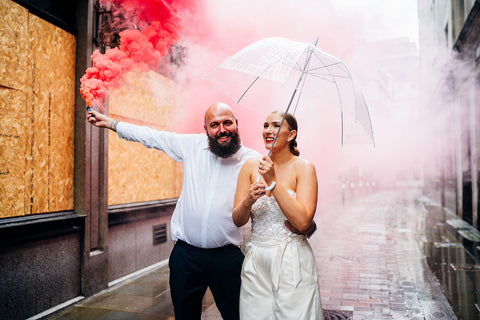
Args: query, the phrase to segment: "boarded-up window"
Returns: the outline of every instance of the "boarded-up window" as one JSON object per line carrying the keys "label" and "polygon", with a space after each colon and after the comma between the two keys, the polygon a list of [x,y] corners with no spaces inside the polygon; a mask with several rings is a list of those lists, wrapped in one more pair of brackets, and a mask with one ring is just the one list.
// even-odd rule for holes
{"label": "boarded-up window", "polygon": [[73,35],[30,13],[25,8],[11,1],[0,1],[0,183],[0,217],[12,217],[38,213],[73,210],[74,143],[75,73],[75,48],[76,40]]}
{"label": "boarded-up window", "polygon": [[[110,132],[109,137],[108,191],[109,205],[131,203],[155,200],[175,198],[179,196],[182,184],[182,166],[171,159],[159,150],[148,149],[138,143],[127,142],[118,138],[117,134]],[[170,119],[177,106],[177,98],[180,88],[172,81],[155,72],[142,73],[132,72],[127,75],[127,84],[111,91],[109,99],[109,113],[113,118],[161,130],[170,130]]]}

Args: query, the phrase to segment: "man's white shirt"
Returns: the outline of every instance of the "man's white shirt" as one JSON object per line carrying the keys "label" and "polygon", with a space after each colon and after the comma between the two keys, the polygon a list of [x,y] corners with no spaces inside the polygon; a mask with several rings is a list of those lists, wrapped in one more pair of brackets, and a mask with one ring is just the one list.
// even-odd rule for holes
{"label": "man's white shirt", "polygon": [[119,122],[116,129],[119,137],[125,140],[139,142],[147,147],[161,150],[174,160],[183,163],[184,174],[182,190],[172,216],[171,225],[171,235],[173,240],[182,240],[192,245],[203,248],[215,248],[230,244],[240,245],[242,241],[242,236],[239,228],[234,225],[232,218],[232,212],[239,171],[246,160],[252,157],[261,156],[258,152],[243,146],[233,155],[227,158],[218,157],[209,150],[208,137],[204,134],[180,134],[152,129],[123,122]]}

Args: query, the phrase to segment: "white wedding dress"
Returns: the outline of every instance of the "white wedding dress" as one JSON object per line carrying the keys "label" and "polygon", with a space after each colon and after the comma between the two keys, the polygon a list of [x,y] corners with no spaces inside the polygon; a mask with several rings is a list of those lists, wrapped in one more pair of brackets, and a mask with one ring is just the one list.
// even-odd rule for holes
{"label": "white wedding dress", "polygon": [[[290,320],[316,320],[323,319],[323,314],[317,277],[316,263],[313,252],[305,236],[294,234],[285,227],[284,223],[286,219],[274,197],[261,196],[252,207],[252,234],[250,242],[246,246],[246,253],[241,276],[240,313],[240,320],[257,320],[266,319],[277,320],[281,319]],[[295,197],[295,191],[288,190],[290,194]]]}

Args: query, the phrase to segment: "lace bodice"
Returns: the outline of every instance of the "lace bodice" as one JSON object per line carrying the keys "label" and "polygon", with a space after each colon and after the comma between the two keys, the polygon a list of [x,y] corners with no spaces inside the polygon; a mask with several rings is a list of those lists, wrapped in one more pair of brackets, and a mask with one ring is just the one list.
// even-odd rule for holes
{"label": "lace bodice", "polygon": [[[287,219],[280,208],[274,196],[266,197],[268,196],[261,196],[252,207],[251,214],[252,212],[252,234],[256,234],[266,236],[282,237],[293,233],[283,224]],[[295,198],[296,194],[292,189],[287,191]]]}

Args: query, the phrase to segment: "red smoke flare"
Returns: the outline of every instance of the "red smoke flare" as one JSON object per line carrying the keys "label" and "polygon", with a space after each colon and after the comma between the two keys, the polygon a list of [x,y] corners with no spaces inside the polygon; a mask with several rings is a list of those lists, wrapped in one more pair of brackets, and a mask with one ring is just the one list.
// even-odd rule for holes
{"label": "red smoke flare", "polygon": [[156,71],[160,68],[162,60],[169,52],[170,47],[178,42],[181,36],[182,30],[180,15],[192,8],[193,0],[99,0],[101,6],[111,7],[117,25],[126,25],[133,26],[139,29],[127,29],[120,32],[120,44],[118,48],[108,49],[103,55],[97,50],[91,55],[93,66],[87,69],[85,74],[81,79],[81,87],[80,91],[87,105],[91,106],[94,102],[101,107],[110,89],[122,83],[123,77],[126,73],[134,69],[145,71],[150,69]]}

